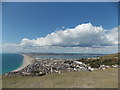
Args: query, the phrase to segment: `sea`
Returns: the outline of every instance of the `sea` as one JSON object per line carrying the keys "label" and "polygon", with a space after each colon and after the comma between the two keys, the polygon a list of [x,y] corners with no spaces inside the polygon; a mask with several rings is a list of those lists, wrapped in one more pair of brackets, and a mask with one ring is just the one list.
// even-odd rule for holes
{"label": "sea", "polygon": [[94,57],[101,56],[101,54],[61,54],[57,55],[36,55],[32,57],[34,58],[47,59],[52,59],[50,58],[55,59],[76,59],[85,58],[89,58]]}
{"label": "sea", "polygon": [[[22,65],[23,57],[23,56],[19,54],[9,53],[3,53],[2,56],[2,60],[0,59],[2,62],[1,64],[0,62],[0,66],[2,66],[2,70],[0,70],[0,75],[5,73],[10,72],[18,68]],[[42,58],[46,59],[44,58],[48,59],[52,59],[50,58],[57,59],[75,59],[84,58],[95,57],[103,55],[104,54],[60,54],[56,55],[36,55],[32,57],[35,58],[41,58],[44,59]]]}
{"label": "sea", "polygon": [[22,65],[23,57],[22,55],[18,54],[9,53],[6,53],[2,54],[2,72],[0,72],[0,75],[2,73],[3,74],[14,70],[18,68]]}

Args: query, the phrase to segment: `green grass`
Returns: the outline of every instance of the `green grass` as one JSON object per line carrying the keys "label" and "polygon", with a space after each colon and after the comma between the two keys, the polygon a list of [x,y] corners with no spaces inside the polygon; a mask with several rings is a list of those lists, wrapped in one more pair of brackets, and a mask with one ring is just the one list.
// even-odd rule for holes
{"label": "green grass", "polygon": [[3,88],[117,88],[118,86],[118,69],[114,68],[110,68],[112,69],[103,70],[105,71],[99,70],[101,71],[87,72],[86,71],[80,72],[72,72],[57,74],[58,73],[54,74],[49,74],[44,76],[36,77],[31,77],[19,76],[10,78],[3,76],[3,80],[2,83],[3,81],[2,85],[3,83]]}

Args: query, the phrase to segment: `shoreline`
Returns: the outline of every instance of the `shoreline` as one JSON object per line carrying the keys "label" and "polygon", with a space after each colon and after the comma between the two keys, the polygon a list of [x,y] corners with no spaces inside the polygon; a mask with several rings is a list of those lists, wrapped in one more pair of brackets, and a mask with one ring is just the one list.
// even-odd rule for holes
{"label": "shoreline", "polygon": [[[88,71],[93,71],[104,70],[108,68],[117,68],[119,67],[118,62],[118,58],[114,57],[117,55],[115,54],[114,56],[112,55],[111,59],[106,58],[108,57],[108,55],[105,59],[104,57],[98,58],[100,57],[94,58],[83,59],[83,58],[78,60],[76,59],[77,60],[67,59],[66,60],[48,59],[44,60],[33,58],[32,57],[30,54],[24,54],[23,57],[24,55],[23,63],[21,67],[17,69],[10,73],[6,73],[5,76],[9,77],[18,76],[18,75],[23,76],[41,76],[52,73],[58,73],[71,72]],[[110,62],[107,61],[109,60]]]}
{"label": "shoreline", "polygon": [[21,54],[23,57],[22,65],[18,68],[10,72],[17,72],[21,70],[27,66],[32,63],[33,60],[29,55]]}

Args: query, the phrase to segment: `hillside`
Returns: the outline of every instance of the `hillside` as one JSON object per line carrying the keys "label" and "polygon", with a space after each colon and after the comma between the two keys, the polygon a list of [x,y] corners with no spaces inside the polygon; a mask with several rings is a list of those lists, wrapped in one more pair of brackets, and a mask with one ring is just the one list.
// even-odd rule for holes
{"label": "hillside", "polygon": [[11,78],[7,77],[4,77],[3,75],[3,88],[117,88],[118,86],[118,69],[116,68],[112,68],[104,70],[103,70],[91,72],[83,71],[85,72],[72,72],[57,74],[59,73],[49,74],[44,76],[38,77],[33,77],[19,76]]}
{"label": "hillside", "polygon": [[89,64],[91,67],[96,68],[100,67],[100,65],[108,65],[106,66],[118,65],[120,62],[120,60],[118,60],[118,57],[120,53],[118,53],[114,54],[104,55],[96,58],[82,59],[76,60],[79,61],[86,63],[84,64]]}
{"label": "hillside", "polygon": [[120,53],[116,53],[114,54],[110,54],[101,56],[101,58],[107,59],[110,58],[118,58],[120,55]]}

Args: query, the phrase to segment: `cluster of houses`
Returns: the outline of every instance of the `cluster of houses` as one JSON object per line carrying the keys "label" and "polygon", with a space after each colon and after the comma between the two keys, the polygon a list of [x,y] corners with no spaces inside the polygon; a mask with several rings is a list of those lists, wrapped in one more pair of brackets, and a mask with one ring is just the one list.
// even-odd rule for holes
{"label": "cluster of houses", "polygon": [[[33,63],[29,65],[23,69],[19,71],[15,72],[4,73],[6,74],[4,75],[9,77],[16,76],[20,76],[18,75],[23,76],[40,76],[45,75],[51,73],[59,73],[70,72],[85,71],[90,71],[101,70],[99,69],[105,70],[106,68],[110,68],[110,66],[102,65],[101,64],[99,68],[90,68],[92,67],[82,62],[76,60],[70,59],[64,59],[66,60],[58,59],[60,60],[56,59],[58,60],[54,59],[43,59],[45,60],[37,58],[36,57],[36,62]],[[117,65],[113,65],[111,66],[115,68],[119,66]]]}

